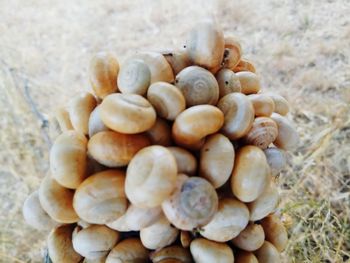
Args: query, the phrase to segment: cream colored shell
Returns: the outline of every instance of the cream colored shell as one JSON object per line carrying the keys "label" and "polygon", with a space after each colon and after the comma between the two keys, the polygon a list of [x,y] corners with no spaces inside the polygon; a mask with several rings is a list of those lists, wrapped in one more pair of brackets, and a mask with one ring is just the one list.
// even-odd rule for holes
{"label": "cream colored shell", "polygon": [[194,262],[199,263],[219,262],[222,263],[230,263],[234,262],[234,257],[233,252],[227,244],[223,243],[219,243],[202,238],[198,238],[191,242],[190,249]]}
{"label": "cream colored shell", "polygon": [[255,73],[248,71],[239,71],[241,72],[237,72],[236,74],[240,81],[241,85],[241,92],[247,95],[250,94],[258,93],[259,92],[261,88],[260,79]]}
{"label": "cream colored shell", "polygon": [[100,115],[100,108],[98,105],[91,113],[89,118],[88,127],[88,134],[90,139],[91,137],[99,132],[105,131],[109,131],[110,129],[103,123],[101,118]]}
{"label": "cream colored shell", "polygon": [[271,119],[267,117],[257,117],[254,121],[251,128],[248,133],[244,136],[244,140],[247,144],[256,146],[262,149],[266,149],[272,142],[274,142],[278,135],[278,131],[277,124]]}
{"label": "cream colored shell", "polygon": [[266,94],[260,93],[258,94],[252,94],[248,95],[248,99],[252,102],[254,108],[255,116],[262,117],[269,117],[274,112],[275,108],[275,104],[271,97]]}
{"label": "cream colored shell", "polygon": [[179,173],[183,173],[187,175],[195,175],[197,171],[197,160],[194,155],[190,152],[180,147],[179,147],[174,146],[166,148],[172,153],[175,158],[177,164],[178,172]]}
{"label": "cream colored shell", "polygon": [[275,121],[278,127],[278,135],[274,143],[277,147],[286,150],[293,150],[298,146],[299,142],[299,136],[291,121],[277,113],[273,113],[270,118]]}
{"label": "cream colored shell", "polygon": [[232,240],[233,245],[234,245],[239,248],[246,251],[254,251],[260,248],[263,244],[265,240],[265,235],[263,227],[261,225],[252,223],[247,226],[237,237]]}
{"label": "cream colored shell", "polygon": [[182,263],[192,263],[192,257],[189,250],[182,247],[180,246],[174,245],[172,246],[166,247],[151,253],[150,258],[151,259],[153,263],[157,263],[162,262],[166,259],[176,259],[180,261]]}
{"label": "cream colored shell", "polygon": [[137,238],[128,238],[130,239],[125,239],[118,243],[110,252],[105,262],[106,263],[138,263],[147,262],[149,254],[148,250],[142,245],[141,241]]}
{"label": "cream colored shell", "polygon": [[228,94],[235,92],[241,92],[241,85],[239,79],[234,72],[228,69],[224,68],[222,69],[216,73],[216,77],[219,87],[219,98],[223,97]]}

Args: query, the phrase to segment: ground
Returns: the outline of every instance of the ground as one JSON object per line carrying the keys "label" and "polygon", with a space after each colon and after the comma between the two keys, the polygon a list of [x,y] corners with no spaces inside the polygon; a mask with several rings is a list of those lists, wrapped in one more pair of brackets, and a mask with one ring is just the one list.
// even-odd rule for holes
{"label": "ground", "polygon": [[126,57],[138,50],[155,50],[180,47],[190,27],[199,20],[213,15],[222,26],[226,34],[238,37],[241,41],[245,57],[253,61],[262,80],[263,90],[276,92],[286,97],[290,102],[292,107],[290,116],[294,121],[301,138],[301,145],[288,157],[289,167],[279,177],[282,196],[282,212],[288,213],[293,218],[293,224],[289,230],[290,241],[284,254],[285,262],[349,262],[350,254],[350,68],[350,1],[331,1],[285,0],[205,1],[195,0],[166,1],[137,0],[127,1],[78,1],[0,0],[0,220],[0,262],[41,262],[41,253],[47,233],[36,231],[25,225],[21,212],[21,207],[26,196],[38,187],[48,168],[48,149],[55,130],[47,123],[56,106],[64,103],[77,91],[90,89],[87,72],[88,63],[92,54],[100,50],[109,50],[117,55],[121,64]]}

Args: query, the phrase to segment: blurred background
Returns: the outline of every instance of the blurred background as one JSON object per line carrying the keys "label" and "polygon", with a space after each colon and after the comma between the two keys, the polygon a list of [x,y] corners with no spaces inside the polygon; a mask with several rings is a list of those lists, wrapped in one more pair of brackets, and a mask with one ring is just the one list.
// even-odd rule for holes
{"label": "blurred background", "polygon": [[36,231],[25,225],[20,211],[26,196],[37,188],[48,169],[48,154],[52,134],[49,125],[50,115],[57,106],[65,102],[77,91],[90,89],[87,71],[89,60],[94,53],[101,50],[108,50],[116,54],[121,64],[126,57],[138,50],[156,50],[181,47],[187,33],[193,24],[208,16],[215,16],[227,35],[233,35],[240,39],[245,57],[253,61],[261,78],[264,90],[279,93],[288,99],[292,107],[290,116],[296,124],[302,143],[294,153],[289,155],[289,167],[281,175],[279,179],[282,195],[281,212],[291,216],[293,223],[289,229],[290,239],[285,255],[285,262],[349,262],[350,254],[350,43],[350,2],[346,0],[297,1],[293,0],[247,0],[243,1],[207,0],[175,1],[157,0],[108,1],[82,0],[78,1],[0,0],[0,240],[0,262],[41,262],[41,255],[47,233]]}

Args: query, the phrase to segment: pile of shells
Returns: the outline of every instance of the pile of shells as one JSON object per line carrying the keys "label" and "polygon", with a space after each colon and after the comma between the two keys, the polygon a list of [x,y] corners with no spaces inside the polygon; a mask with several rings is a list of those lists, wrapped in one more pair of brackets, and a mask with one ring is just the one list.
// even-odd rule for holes
{"label": "pile of shells", "polygon": [[31,194],[24,203],[23,214],[28,224],[40,230],[52,229],[47,241],[49,256],[54,263],[97,262],[155,262],[159,263],[182,262],[234,262],[238,263],[249,262],[272,263],[281,261],[281,252],[285,249],[288,239],[286,229],[279,216],[275,213],[280,199],[275,179],[286,164],[285,150],[291,150],[298,145],[298,135],[289,119],[285,116],[289,110],[288,102],[278,94],[261,92],[259,77],[252,63],[242,57],[242,51],[239,42],[233,37],[225,38],[219,26],[214,21],[202,21],[189,32],[186,44],[181,50],[161,52],[140,52],[127,59],[120,68],[117,59],[109,53],[99,53],[91,60],[90,77],[93,93],[83,92],[73,97],[67,105],[56,112],[56,119],[62,131],[53,144],[50,154],[50,174],[44,178],[38,191]]}

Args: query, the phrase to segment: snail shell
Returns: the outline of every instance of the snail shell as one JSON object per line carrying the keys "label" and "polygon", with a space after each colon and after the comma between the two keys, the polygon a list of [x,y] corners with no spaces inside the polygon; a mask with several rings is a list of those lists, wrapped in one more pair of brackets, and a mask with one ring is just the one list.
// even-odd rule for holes
{"label": "snail shell", "polygon": [[106,224],[109,228],[116,230],[120,232],[127,232],[131,231],[126,220],[125,214],[124,214],[114,221],[110,222]]}
{"label": "snail shell", "polygon": [[140,230],[153,224],[160,218],[162,214],[162,210],[160,206],[159,207],[149,208],[144,208],[138,207],[132,204],[131,204],[127,210],[125,214],[125,220],[128,227],[131,231],[140,231]]}
{"label": "snail shell", "polygon": [[233,37],[228,37],[226,38],[225,39],[225,48],[223,61],[224,67],[229,69],[232,70],[237,66],[240,61],[242,53],[241,45],[240,44],[237,39],[236,39]]}
{"label": "snail shell", "polygon": [[171,225],[170,223],[164,215],[162,215],[155,223],[145,228],[141,229],[140,234],[140,238],[142,243],[146,248],[151,249],[160,249],[171,244],[176,240],[177,236],[178,236],[179,230],[172,226]]}
{"label": "snail shell", "polygon": [[270,242],[266,241],[265,241],[263,245],[256,251],[254,253],[259,263],[278,263],[282,262],[281,259],[280,253],[278,251]]}
{"label": "snail shell", "polygon": [[191,63],[186,52],[184,51],[180,50],[178,51],[166,51],[162,52],[163,55],[167,61],[170,65],[173,71],[174,75],[176,75],[182,70],[187,67],[191,65]]}
{"label": "snail shell", "polygon": [[103,123],[101,118],[100,115],[100,108],[98,105],[91,113],[89,118],[88,127],[88,133],[90,138],[99,132],[105,131],[109,131],[109,128]]}
{"label": "snail shell", "polygon": [[255,224],[249,224],[237,237],[232,240],[233,245],[243,250],[248,251],[254,251],[260,248],[263,244],[265,240],[265,236],[263,227],[261,225]]}
{"label": "snail shell", "polygon": [[221,98],[228,94],[235,92],[241,92],[241,85],[239,79],[234,72],[228,69],[224,68],[223,68],[216,74],[216,78],[219,86],[219,97]]}
{"label": "snail shell", "polygon": [[214,187],[214,188],[218,188],[225,184],[225,183],[229,178],[232,172],[234,161],[235,154],[233,145],[227,137],[221,134],[216,134],[208,136],[208,137],[200,152],[200,175],[209,181]]}
{"label": "snail shell", "polygon": [[241,72],[237,72],[236,75],[239,79],[241,84],[241,92],[247,95],[250,94],[257,93],[259,92],[261,88],[260,84],[260,80],[258,76],[254,73],[249,71],[239,71]]}
{"label": "snail shell", "polygon": [[119,70],[119,64],[116,58],[112,54],[104,52],[100,52],[95,55],[91,60],[90,65],[90,81],[93,89],[96,96],[102,99],[110,94],[118,91],[117,84],[117,78]]}
{"label": "snail shell", "polygon": [[286,153],[284,151],[274,147],[272,147],[264,150],[264,152],[271,170],[271,175],[275,177],[283,170],[287,163],[286,157]]}
{"label": "snail shell", "polygon": [[39,197],[40,203],[45,212],[54,220],[60,223],[67,223],[65,224],[74,223],[80,220],[73,208],[73,199],[74,191],[63,187],[59,184],[54,179],[47,175],[42,181],[39,190]]}
{"label": "snail shell", "polygon": [[132,94],[145,95],[150,84],[151,80],[151,72],[147,64],[143,60],[135,59],[128,59],[122,66],[118,76],[118,87],[121,93],[128,94]]}
{"label": "snail shell", "polygon": [[181,230],[192,230],[197,227],[205,225],[212,219],[218,208],[218,198],[215,190],[209,182],[202,178],[198,177],[192,177],[188,178],[185,174],[179,174],[177,180],[176,187],[171,196],[162,203],[163,212],[171,223]]}
{"label": "snail shell", "polygon": [[80,219],[77,223],[77,227],[78,226],[81,228],[86,228],[92,225],[92,224],[89,223],[85,221]]}
{"label": "snail shell", "polygon": [[288,101],[283,97],[277,94],[271,93],[267,93],[266,95],[270,97],[273,101],[275,105],[274,112],[275,112],[281,115],[286,115],[289,111],[290,107]]}
{"label": "snail shell", "polygon": [[51,231],[48,237],[47,243],[48,249],[48,253],[52,262],[55,263],[59,263],[63,262],[68,263],[75,263],[80,262],[84,258],[76,252],[73,248],[72,239],[72,233],[74,229],[75,225],[63,225],[57,227]]}
{"label": "snail shell", "polygon": [[169,124],[164,120],[160,118],[157,118],[155,123],[150,129],[145,132],[148,136],[150,140],[152,145],[155,145],[168,146],[172,145],[172,141],[171,128]]}
{"label": "snail shell", "polygon": [[168,198],[174,189],[177,175],[177,168],[175,159],[169,150],[162,146],[153,145],[140,150],[132,159],[128,166],[125,187],[126,194],[131,203],[140,207],[154,207],[158,206],[167,198]]}
{"label": "snail shell", "polygon": [[192,240],[192,238],[190,232],[186,231],[181,231],[180,234],[180,240],[182,247],[187,248],[189,247]]}
{"label": "snail shell", "polygon": [[245,251],[237,251],[235,254],[235,263],[259,263],[257,259],[253,253]]}
{"label": "snail shell", "polygon": [[176,76],[175,83],[176,87],[182,92],[186,101],[186,104],[188,107],[196,105],[205,104],[216,105],[219,97],[219,86],[217,81],[212,73],[205,69],[197,66],[191,66],[184,69]]}
{"label": "snail shell", "polygon": [[72,130],[74,129],[71,122],[69,115],[69,112],[63,107],[59,108],[58,108],[55,113],[55,118],[57,121],[59,125],[61,131],[63,132],[68,130]]}
{"label": "snail shell", "polygon": [[253,73],[256,73],[256,71],[255,67],[252,62],[246,59],[241,58],[241,59],[237,65],[233,70],[235,72],[245,71],[249,71]]}
{"label": "snail shell", "polygon": [[266,158],[262,150],[255,146],[244,146],[239,149],[236,155],[235,161],[235,165],[233,171],[231,179],[231,188],[235,196],[239,199],[244,202],[251,202],[257,199],[263,192],[268,182],[269,175],[270,171]]}
{"label": "snail shell", "polygon": [[148,260],[148,256],[149,252],[148,251],[142,244],[139,238],[130,238],[121,241],[111,250],[105,262],[106,263],[136,263],[147,262]]}
{"label": "snail shell", "polygon": [[180,261],[178,262],[185,263],[192,263],[192,257],[190,251],[180,246],[171,246],[163,248],[160,250],[152,252],[150,258],[151,259],[153,263],[157,263],[162,262],[166,259],[176,259]]}
{"label": "snail shell", "polygon": [[219,207],[217,212],[212,219],[208,224],[204,226],[200,232],[202,236],[208,239],[219,242],[226,242],[230,240],[239,235],[240,232],[247,226],[249,219],[249,210],[245,204],[235,199],[226,198],[219,201]]}
{"label": "snail shell", "polygon": [[223,243],[219,243],[202,238],[198,238],[191,242],[190,249],[193,258],[196,263],[221,262],[219,263],[230,263],[234,262],[234,257],[233,252],[227,244]]}
{"label": "snail shell", "polygon": [[141,149],[149,145],[150,142],[146,134],[125,134],[119,133],[112,131],[103,131],[105,132],[100,132],[91,137],[88,144],[88,151],[91,156],[100,163],[108,167],[121,167],[127,165],[136,153]]}
{"label": "snail shell", "polygon": [[278,135],[276,139],[273,143],[279,148],[286,150],[292,150],[296,148],[298,146],[299,142],[299,136],[293,125],[291,121],[277,113],[273,113],[270,118],[277,123],[278,129]]}
{"label": "snail shell", "polygon": [[156,120],[156,113],[153,107],[146,99],[139,95],[135,94],[119,94],[112,94],[106,97],[103,101],[100,106],[100,116],[104,124],[111,129],[118,132],[128,134],[134,134],[143,132],[151,128],[154,124]]}
{"label": "snail shell", "polygon": [[274,102],[268,95],[259,93],[261,94],[254,94],[248,95],[248,99],[252,102],[254,108],[255,116],[262,117],[260,116],[267,117],[271,116],[271,115],[275,109],[275,105]]}
{"label": "snail shell", "polygon": [[238,93],[231,93],[221,98],[217,106],[224,114],[224,124],[222,128],[223,133],[230,139],[233,140],[239,139],[248,133],[253,123],[254,119],[254,109],[252,104],[248,98],[244,94]]}
{"label": "snail shell", "polygon": [[178,172],[178,173],[182,173],[190,175],[195,175],[195,174],[197,170],[197,161],[193,154],[186,150],[180,147],[168,147],[168,148],[175,158],[177,164]]}
{"label": "snail shell", "polygon": [[274,142],[277,137],[278,133],[277,124],[271,119],[267,117],[257,117],[254,121],[252,126],[249,132],[245,135],[244,139],[247,144],[254,145],[262,149],[266,149],[272,142]]}
{"label": "snail shell", "polygon": [[181,92],[175,86],[165,82],[156,82],[151,85],[148,90],[147,95],[148,100],[152,105],[156,109],[157,115],[168,120],[172,120],[172,121],[176,118],[178,114],[185,110],[186,106],[185,98]]}
{"label": "snail shell", "polygon": [[105,224],[117,219],[125,213],[127,206],[127,202],[124,190],[125,172],[121,170],[107,170],[88,177],[76,190],[73,201],[73,206],[80,218],[91,224]]}
{"label": "snail shell", "polygon": [[267,242],[268,241],[275,246],[278,251],[281,252],[286,248],[288,241],[288,235],[285,227],[281,220],[275,215],[269,215],[261,221],[261,224],[265,232],[266,238]]}

